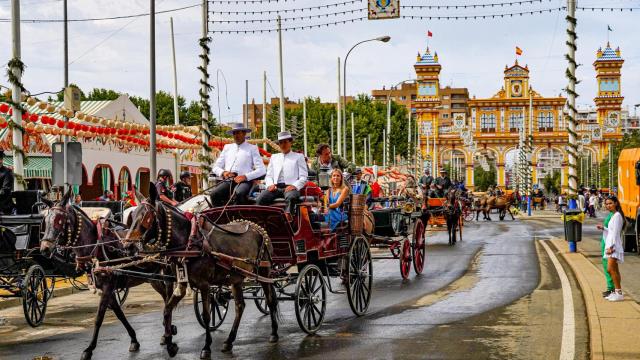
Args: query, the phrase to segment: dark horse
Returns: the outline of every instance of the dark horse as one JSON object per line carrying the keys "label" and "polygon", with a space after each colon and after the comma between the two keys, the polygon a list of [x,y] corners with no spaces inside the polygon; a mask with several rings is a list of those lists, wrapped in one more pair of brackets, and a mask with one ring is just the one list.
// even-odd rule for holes
{"label": "dark horse", "polygon": [[[179,271],[186,266],[187,279],[178,282],[176,289],[168,301],[164,310],[164,319],[167,350],[171,358],[177,354],[178,346],[172,342],[171,326],[173,309],[185,295],[188,285],[200,291],[200,294],[209,294],[210,285],[230,286],[235,302],[236,313],[232,328],[224,344],[222,351],[227,352],[232,350],[233,345],[245,305],[242,288],[247,271],[265,277],[269,276],[270,268],[262,266],[265,262],[270,263],[272,247],[266,232],[257,225],[246,221],[240,221],[225,225],[215,225],[202,217],[198,219],[199,224],[192,223],[181,211],[159,200],[155,187],[150,186],[150,197],[134,210],[132,225],[127,235],[127,241],[140,241],[145,249],[154,249],[167,257]],[[270,311],[272,330],[269,342],[278,342],[278,306],[274,286],[267,282],[261,282]],[[210,320],[210,298],[204,295],[202,317],[204,324],[206,340],[200,356],[201,359],[208,359],[212,356],[210,348],[212,340],[208,327]],[[229,270],[229,257],[233,257],[232,265],[245,270]]]}
{"label": "dark horse", "polygon": [[451,188],[453,189],[449,189],[445,196],[445,201],[443,205],[444,216],[446,220],[448,234],[449,240],[449,245],[454,245],[456,242],[457,231],[459,226],[460,219],[462,212],[461,206],[459,202],[458,195],[458,190]]}
{"label": "dark horse", "polygon": [[[48,205],[49,209],[43,221],[44,226],[40,249],[43,255],[53,255],[56,250],[65,249],[71,249],[74,255],[77,268],[86,272],[88,277],[92,278],[96,288],[101,291],[99,305],[95,320],[94,332],[90,345],[84,350],[81,359],[86,360],[91,358],[93,351],[96,347],[99,332],[107,308],[111,308],[116,316],[125,327],[131,340],[129,351],[134,352],[138,351],[140,346],[134,330],[128,321],[115,295],[116,290],[133,287],[146,282],[144,279],[128,277],[107,272],[93,272],[94,259],[99,262],[128,257],[127,251],[119,240],[119,236],[123,236],[124,229],[115,229],[108,225],[101,228],[95,223],[80,209],[68,204],[72,192],[67,192],[58,204],[54,204],[48,200],[42,200]],[[166,302],[170,295],[173,287],[172,283],[167,283],[152,281],[151,285],[163,298]],[[128,269],[139,271],[157,272],[161,270],[160,266],[155,264],[144,265]],[[172,328],[175,333],[177,328]]]}

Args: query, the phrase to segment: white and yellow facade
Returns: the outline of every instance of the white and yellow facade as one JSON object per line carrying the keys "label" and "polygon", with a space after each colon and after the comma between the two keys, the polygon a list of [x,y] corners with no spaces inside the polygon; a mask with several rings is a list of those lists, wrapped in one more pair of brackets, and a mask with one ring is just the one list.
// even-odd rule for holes
{"label": "white and yellow facade", "polygon": [[[566,149],[568,141],[567,119],[564,113],[566,100],[563,96],[545,97],[534,90],[530,83],[529,67],[520,65],[516,59],[513,66],[505,66],[502,88],[490,98],[473,98],[469,100],[469,115],[455,121],[453,126],[441,126],[438,119],[440,66],[437,53],[432,56],[428,48],[424,55],[419,55],[414,67],[417,75],[418,89],[414,104],[421,140],[421,149],[423,158],[434,161],[438,167],[454,157],[463,161],[465,183],[468,188],[473,189],[473,167],[479,157],[490,158],[497,168],[497,185],[504,186],[508,183],[507,158],[512,156],[518,150],[521,127],[533,133],[532,177],[535,184],[550,171],[561,171],[563,188],[568,185],[568,155]],[[622,138],[620,115],[622,100],[620,89],[620,72],[623,61],[618,50],[613,51],[608,44],[605,50],[598,50],[595,66],[599,87],[595,103],[598,114],[598,124],[581,123],[577,126],[582,152],[592,152],[592,160],[599,162],[607,155],[608,143]]]}

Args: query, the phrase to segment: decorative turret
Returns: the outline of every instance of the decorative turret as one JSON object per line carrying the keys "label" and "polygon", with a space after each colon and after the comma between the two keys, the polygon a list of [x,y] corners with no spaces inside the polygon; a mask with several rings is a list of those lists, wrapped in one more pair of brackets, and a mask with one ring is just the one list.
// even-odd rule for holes
{"label": "decorative turret", "polygon": [[506,89],[506,98],[527,98],[529,95],[529,72],[528,65],[520,66],[516,58],[514,65],[510,67],[505,67],[504,74],[504,84],[503,89]]}
{"label": "decorative turret", "polygon": [[596,54],[596,59],[593,64],[596,71],[596,76],[598,83],[598,90],[597,95],[594,99],[598,114],[598,122],[605,127],[605,131],[611,133],[611,129],[619,128],[621,124],[620,113],[622,103],[624,99],[621,93],[621,70],[624,60],[622,59],[620,49],[613,50],[609,42],[604,49],[599,48]]}

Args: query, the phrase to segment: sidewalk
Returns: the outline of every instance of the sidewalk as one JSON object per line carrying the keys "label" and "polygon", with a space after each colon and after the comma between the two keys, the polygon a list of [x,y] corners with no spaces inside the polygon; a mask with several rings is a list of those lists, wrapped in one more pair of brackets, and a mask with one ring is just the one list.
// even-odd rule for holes
{"label": "sidewalk", "polygon": [[[589,250],[582,250],[577,253],[569,253],[566,242],[562,239],[555,238],[549,241],[569,265],[578,281],[584,298],[589,326],[591,359],[601,360],[608,359],[640,359],[640,343],[637,338],[640,333],[640,305],[629,295],[624,286],[624,273],[623,276],[623,289],[625,293],[625,300],[621,302],[609,302],[600,295],[603,290],[604,278],[602,270],[592,263],[588,257],[592,257]],[[585,249],[585,240],[580,244]]]}

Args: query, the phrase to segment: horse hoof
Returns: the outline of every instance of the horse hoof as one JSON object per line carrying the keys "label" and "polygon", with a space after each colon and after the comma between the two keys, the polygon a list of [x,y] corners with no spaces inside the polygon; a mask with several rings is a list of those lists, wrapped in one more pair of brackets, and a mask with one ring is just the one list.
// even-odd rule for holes
{"label": "horse hoof", "polygon": [[166,338],[163,334],[163,336],[161,336],[160,343],[160,345],[165,345],[166,343]]}
{"label": "horse hoof", "polygon": [[171,328],[172,335],[177,335],[177,327],[174,325],[172,325]]}
{"label": "horse hoof", "polygon": [[279,340],[279,336],[277,335],[271,335],[269,339],[269,342],[272,343],[277,343]]}
{"label": "horse hoof", "polygon": [[139,350],[140,346],[140,344],[136,341],[131,343],[129,348],[129,352],[137,352]]}
{"label": "horse hoof", "polygon": [[92,357],[92,352],[90,351],[85,351],[82,353],[81,360],[90,360]]}
{"label": "horse hoof", "polygon": [[179,347],[177,344],[173,343],[167,345],[167,351],[170,357],[175,357],[178,352],[179,348]]}
{"label": "horse hoof", "polygon": [[211,359],[211,351],[209,350],[202,350],[200,355],[200,359],[206,360]]}
{"label": "horse hoof", "polygon": [[227,353],[232,351],[233,345],[225,342],[221,350],[223,353]]}

